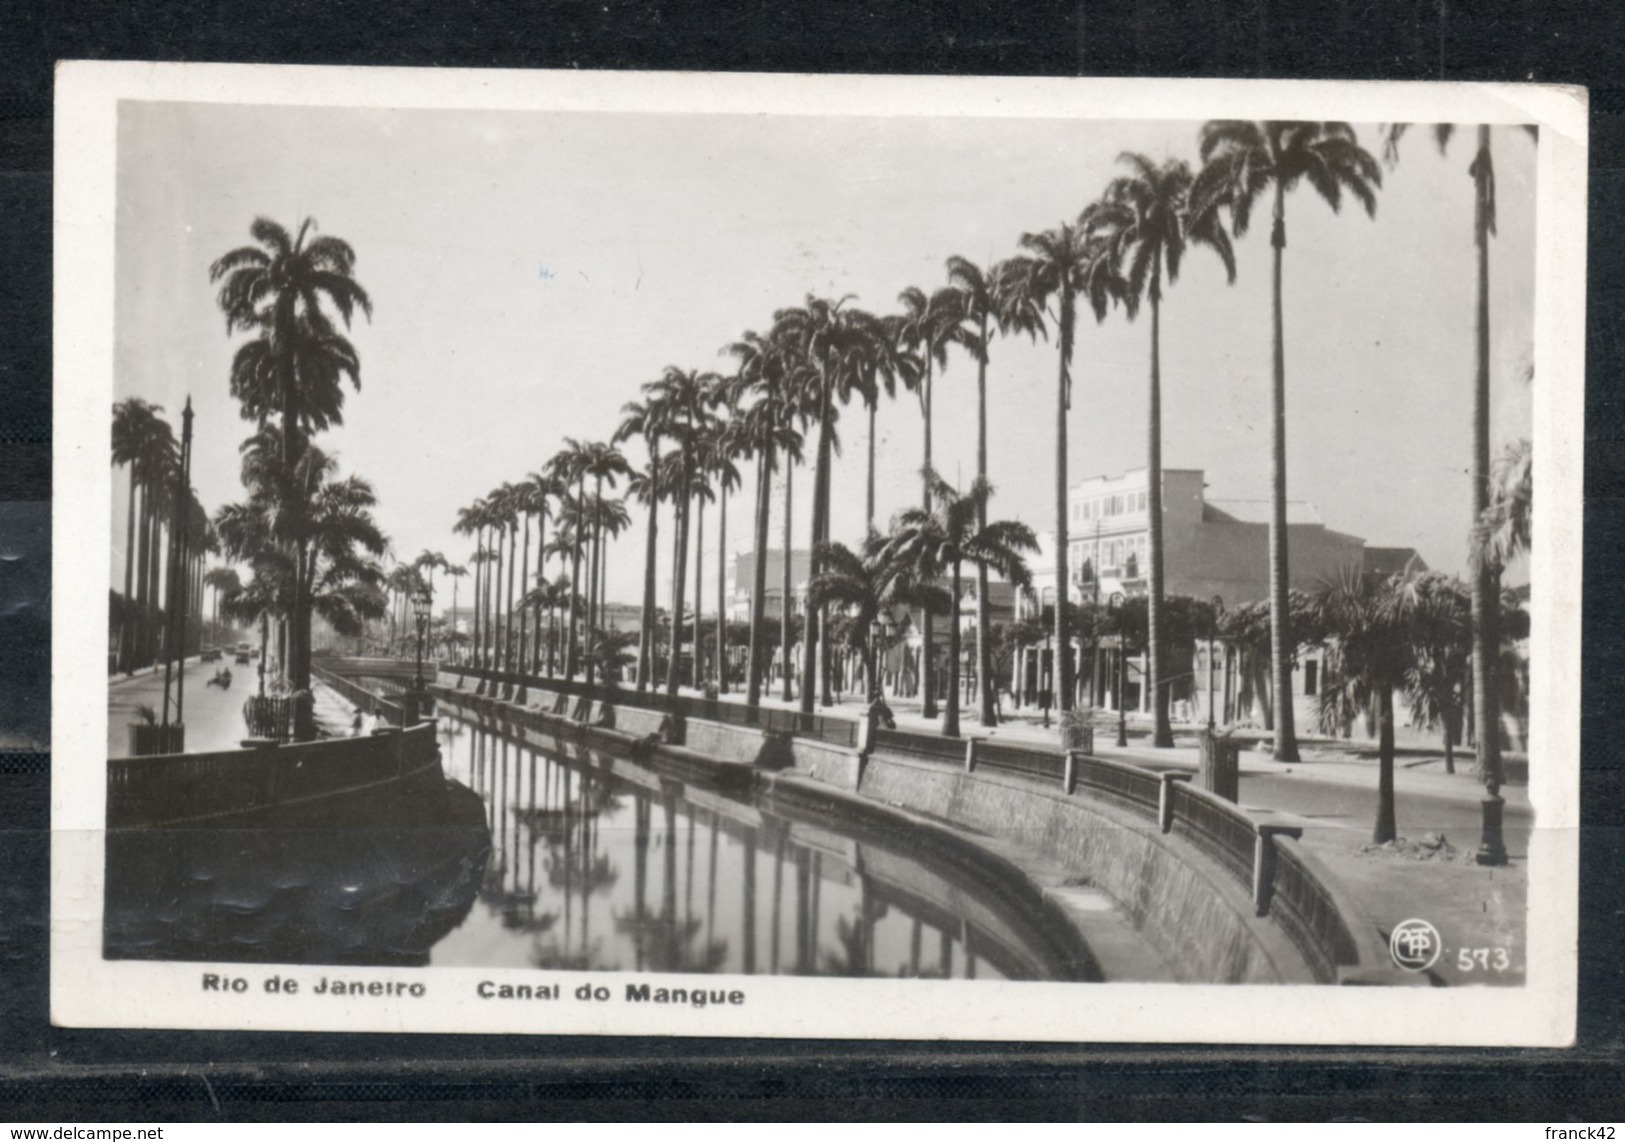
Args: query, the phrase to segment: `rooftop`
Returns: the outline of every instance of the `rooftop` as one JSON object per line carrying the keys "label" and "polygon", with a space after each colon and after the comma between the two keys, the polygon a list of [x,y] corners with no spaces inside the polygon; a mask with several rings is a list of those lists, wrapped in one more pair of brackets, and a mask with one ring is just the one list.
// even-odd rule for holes
{"label": "rooftop", "polygon": [[[1203,518],[1205,522],[1232,522],[1268,524],[1271,512],[1271,501],[1266,499],[1205,500]],[[1324,525],[1323,520],[1313,505],[1307,501],[1288,500],[1286,506],[1286,522],[1290,525]]]}

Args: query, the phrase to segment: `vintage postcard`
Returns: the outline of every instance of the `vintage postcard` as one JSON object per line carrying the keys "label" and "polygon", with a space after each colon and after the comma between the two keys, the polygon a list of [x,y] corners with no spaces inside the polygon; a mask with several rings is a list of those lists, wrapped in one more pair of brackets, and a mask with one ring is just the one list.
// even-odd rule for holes
{"label": "vintage postcard", "polygon": [[472,72],[66,63],[57,72],[55,326],[53,1019],[62,1026],[1056,1041],[1563,1045],[1575,1031],[1586,93],[1517,86]]}

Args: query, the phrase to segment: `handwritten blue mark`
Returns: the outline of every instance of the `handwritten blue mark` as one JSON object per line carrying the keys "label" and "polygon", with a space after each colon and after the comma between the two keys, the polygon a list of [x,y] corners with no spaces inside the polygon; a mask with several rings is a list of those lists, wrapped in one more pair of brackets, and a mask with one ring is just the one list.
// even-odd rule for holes
{"label": "handwritten blue mark", "polygon": [[540,279],[546,281],[553,280],[556,275],[547,265],[539,266],[538,275]]}

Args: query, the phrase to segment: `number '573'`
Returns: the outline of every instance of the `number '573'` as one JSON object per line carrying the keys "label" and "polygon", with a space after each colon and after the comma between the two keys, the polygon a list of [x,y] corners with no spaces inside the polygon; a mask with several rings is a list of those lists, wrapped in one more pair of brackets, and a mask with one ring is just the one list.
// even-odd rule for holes
{"label": "number '573'", "polygon": [[1511,959],[1508,949],[1504,947],[1486,948],[1463,948],[1458,949],[1457,960],[1457,969],[1464,972],[1492,970],[1502,973],[1511,967]]}

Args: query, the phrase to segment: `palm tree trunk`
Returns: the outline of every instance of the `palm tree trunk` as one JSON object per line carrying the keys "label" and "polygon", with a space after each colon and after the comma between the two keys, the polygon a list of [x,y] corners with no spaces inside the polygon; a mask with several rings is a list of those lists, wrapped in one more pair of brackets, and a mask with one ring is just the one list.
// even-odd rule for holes
{"label": "palm tree trunk", "polygon": [[[931,719],[937,717],[934,652],[934,624],[930,611],[922,606],[921,663],[920,675],[922,698],[922,716]],[[929,344],[927,345],[923,386],[924,402],[924,472],[933,472],[932,437],[933,387],[933,370]],[[929,513],[932,509],[932,496],[929,476],[923,478],[923,507]]]}
{"label": "palm tree trunk", "polygon": [[578,629],[578,607],[580,592],[580,566],[582,550],[582,538],[579,532],[583,522],[584,494],[584,477],[578,484],[576,524],[571,537],[571,596],[569,600],[569,617],[565,655],[565,673],[567,679],[573,680],[579,664]]}
{"label": "palm tree trunk", "polygon": [[484,527],[476,527],[476,550],[474,556],[473,612],[472,651],[471,661],[476,669],[481,668],[483,660],[482,626],[483,594],[485,576],[484,571]]}
{"label": "palm tree trunk", "polygon": [[1069,592],[1069,573],[1067,416],[1070,405],[1070,379],[1065,348],[1072,340],[1071,326],[1075,319],[1073,300],[1069,286],[1064,286],[1061,299],[1062,345],[1058,382],[1056,436],[1056,496],[1055,563],[1056,595],[1054,611],[1055,632],[1052,672],[1056,693],[1053,700],[1062,714],[1074,708],[1069,653],[1069,635],[1066,617],[1066,604]]}
{"label": "palm tree trunk", "polygon": [[949,685],[947,697],[947,707],[942,732],[944,737],[959,737],[961,633],[960,629],[961,560],[955,559],[952,563],[951,583],[952,597],[950,614],[951,620],[949,635]]}
{"label": "palm tree trunk", "polygon": [[787,452],[784,468],[784,501],[781,612],[781,635],[780,648],[782,683],[782,700],[787,703],[793,700],[792,679],[791,625],[792,553],[792,491],[793,461]]}
{"label": "palm tree trunk", "polygon": [[[451,628],[451,635],[457,634],[458,618],[458,607],[457,603],[458,597],[459,577],[453,575],[453,595],[450,624]],[[454,637],[451,641],[450,654],[453,662],[457,662],[457,644]]]}
{"label": "palm tree trunk", "polygon": [[1272,239],[1273,253],[1273,288],[1272,307],[1273,329],[1273,372],[1271,422],[1271,514],[1269,534],[1270,556],[1271,648],[1276,711],[1274,737],[1274,759],[1283,762],[1298,762],[1299,756],[1295,735],[1291,667],[1293,644],[1290,633],[1288,547],[1286,512],[1286,492],[1284,339],[1282,301],[1285,234],[1283,185],[1276,181]]}
{"label": "palm tree trunk", "polygon": [[150,485],[143,482],[141,501],[141,520],[138,543],[138,565],[137,596],[133,618],[135,626],[134,648],[132,662],[134,669],[145,665],[149,642],[149,583],[150,565],[149,548],[151,541],[152,513],[152,493]]}
{"label": "palm tree trunk", "polygon": [[[810,554],[809,581],[817,575],[820,561],[817,552],[826,494],[831,437],[831,395],[827,378],[820,377],[822,392],[820,401],[819,438],[815,470],[814,494],[809,549]],[[804,611],[802,682],[799,706],[802,713],[812,714],[818,687],[818,643],[822,633],[816,609],[809,602]]]}
{"label": "palm tree trunk", "polygon": [[[645,568],[636,683],[637,689],[641,694],[649,688],[654,675],[655,608],[656,590],[655,584],[658,531],[658,496],[655,488],[651,487],[646,542]],[[654,459],[651,455],[651,471],[654,471]]]}
{"label": "palm tree trunk", "polygon": [[[820,648],[819,662],[820,672],[820,704],[824,707],[833,707],[832,682],[835,672],[835,660],[840,651],[831,635],[829,608],[827,604],[818,609]],[[830,521],[832,498],[832,448],[831,455],[826,461],[825,468],[823,503],[818,517],[817,531],[819,544],[827,544],[830,540]]]}
{"label": "palm tree trunk", "polygon": [[1378,717],[1379,785],[1378,812],[1373,834],[1373,844],[1383,844],[1398,837],[1395,816],[1394,773],[1395,752],[1393,688],[1382,684],[1378,689]]}
{"label": "palm tree trunk", "polygon": [[601,477],[595,481],[595,503],[593,537],[589,566],[587,621],[584,633],[585,653],[585,680],[589,687],[594,684],[596,676],[595,662],[596,632],[600,622],[598,611],[600,603],[598,596],[599,566],[602,556]]}
{"label": "palm tree trunk", "polygon": [[688,505],[686,498],[679,504],[674,501],[673,530],[671,540],[671,554],[673,573],[668,585],[668,603],[673,617],[671,623],[666,670],[669,675],[671,667],[671,659],[675,657],[680,639],[679,618],[676,614],[677,591],[676,570],[681,564],[682,556],[681,552],[682,528]]}
{"label": "palm tree trunk", "polygon": [[874,531],[875,499],[875,470],[876,452],[875,445],[876,419],[878,400],[869,405],[867,473],[866,518],[866,531]]}
{"label": "palm tree trunk", "polygon": [[529,613],[523,602],[529,590],[530,513],[526,512],[524,516],[524,538],[520,563],[519,586],[519,632],[517,665],[519,673],[525,673],[528,665],[527,656],[530,633]]}
{"label": "palm tree trunk", "polygon": [[129,484],[127,502],[127,517],[124,578],[124,604],[120,627],[119,668],[128,674],[132,671],[135,610],[131,593],[136,555],[135,546],[135,498],[137,482],[135,461],[129,463]]}
{"label": "palm tree trunk", "polygon": [[536,631],[536,637],[531,639],[531,673],[541,674],[541,589],[548,580],[548,508],[544,499],[542,509],[536,515],[536,603],[531,608],[531,623]]}
{"label": "palm tree trunk", "polygon": [[726,663],[727,647],[725,610],[726,602],[726,519],[727,479],[725,474],[720,480],[718,523],[718,564],[716,588],[717,598],[715,648],[715,666],[719,693],[724,694],[728,693]]}
{"label": "palm tree trunk", "polygon": [[697,511],[694,553],[695,583],[694,632],[691,678],[691,683],[695,689],[700,689],[704,680],[703,661],[700,640],[700,624],[703,605],[703,552],[704,530],[704,499],[696,496]]}
{"label": "palm tree trunk", "polygon": [[1169,749],[1174,744],[1169,715],[1169,693],[1165,676],[1165,650],[1162,617],[1164,588],[1160,364],[1160,261],[1153,267],[1149,295],[1151,311],[1151,363],[1149,387],[1147,460],[1148,562],[1149,566],[1148,621],[1149,648],[1148,661],[1154,723],[1152,746]]}
{"label": "palm tree trunk", "polygon": [[[686,493],[691,483],[691,475],[686,460],[683,466],[681,488],[685,491],[680,501],[680,522],[677,529],[677,554],[674,564],[674,579],[671,656],[668,669],[667,694],[673,697],[677,694],[681,678],[680,659],[682,615],[685,599],[685,574],[688,546],[689,524],[689,500]],[[698,625],[696,620],[694,634],[696,653],[698,646]]]}
{"label": "palm tree trunk", "polygon": [[489,601],[490,605],[488,634],[490,669],[494,671],[500,671],[502,666],[501,649],[503,633],[501,618],[501,593],[503,558],[503,533],[506,528],[496,529],[494,550],[496,555],[494,572],[489,590]]}
{"label": "palm tree trunk", "polygon": [[[514,651],[515,559],[517,540],[517,519],[507,527],[508,541],[506,604],[506,621],[504,626],[503,649],[503,671],[512,674],[514,665]],[[511,696],[511,683],[504,687],[504,696]]]}
{"label": "palm tree trunk", "polygon": [[[1476,185],[1475,238],[1477,257],[1475,323],[1475,373],[1473,407],[1473,461],[1472,484],[1474,536],[1490,500],[1489,263],[1489,238],[1493,192],[1489,126],[1481,125],[1478,130],[1478,151],[1473,167]],[[1478,558],[1476,551],[1470,561],[1473,698],[1478,778],[1497,791],[1504,782],[1500,745],[1495,671],[1498,654],[1499,574],[1488,559]]]}
{"label": "palm tree trunk", "polygon": [[[990,605],[988,597],[989,579],[987,565],[979,563],[977,567],[977,668],[980,698],[980,722],[985,727],[994,727],[998,721],[995,703],[997,682],[993,675],[991,638]],[[981,351],[978,355],[978,408],[977,475],[980,480],[987,479],[987,414],[986,397],[987,351],[989,333],[987,316],[984,310],[980,324]],[[979,531],[986,528],[986,497],[978,500],[977,525]]]}
{"label": "palm tree trunk", "polygon": [[749,661],[747,671],[747,706],[759,708],[762,688],[760,649],[762,638],[761,628],[765,619],[766,548],[769,525],[772,463],[772,449],[764,448],[758,459],[757,502],[754,538],[753,573],[750,608],[750,622]]}

